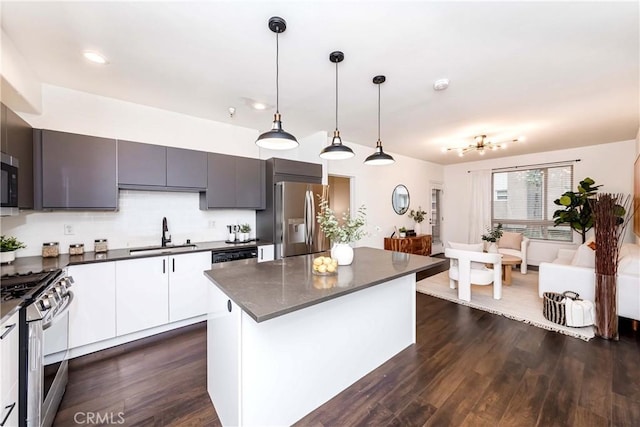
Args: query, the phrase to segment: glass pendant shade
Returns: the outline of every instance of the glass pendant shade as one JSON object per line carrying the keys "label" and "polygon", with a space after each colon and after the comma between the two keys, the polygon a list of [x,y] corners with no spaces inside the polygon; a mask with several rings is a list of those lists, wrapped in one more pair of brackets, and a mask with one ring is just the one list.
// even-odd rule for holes
{"label": "glass pendant shade", "polygon": [[323,149],[320,154],[321,158],[329,160],[342,160],[354,157],[355,155],[352,149],[342,144],[340,136],[339,131],[335,130],[334,133],[333,139],[331,144]]}
{"label": "glass pendant shade", "polygon": [[384,153],[382,146],[381,140],[378,140],[376,148],[376,151],[365,159],[364,164],[369,165],[377,166],[393,164],[395,161],[391,155]]}
{"label": "glass pendant shade", "polygon": [[275,113],[272,129],[261,134],[256,141],[256,145],[262,148],[273,150],[283,150],[296,148],[299,144],[296,138],[291,134],[282,129],[282,124],[279,113]]}
{"label": "glass pendant shade", "polygon": [[286,30],[286,21],[279,17],[271,17],[268,24],[270,30],[276,34],[276,112],[271,130],[263,133],[257,138],[256,145],[262,148],[274,150],[284,150],[296,148],[299,144],[296,138],[291,134],[282,129],[282,125],[281,116],[279,112],[279,42],[278,35]]}

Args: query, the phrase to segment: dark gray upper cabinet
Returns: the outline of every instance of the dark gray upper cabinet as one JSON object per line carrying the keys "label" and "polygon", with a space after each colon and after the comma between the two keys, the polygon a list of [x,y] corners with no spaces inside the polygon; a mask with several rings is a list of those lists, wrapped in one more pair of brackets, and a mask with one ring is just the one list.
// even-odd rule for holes
{"label": "dark gray upper cabinet", "polygon": [[208,176],[207,191],[200,196],[200,209],[219,208],[233,208],[264,209],[265,201],[265,162],[257,159],[225,155],[214,153],[208,153]]}
{"label": "dark gray upper cabinet", "polygon": [[167,186],[172,187],[193,188],[203,190],[207,189],[207,153],[199,151],[177,148],[167,147]]}
{"label": "dark gray upper cabinet", "polygon": [[322,183],[322,165],[320,164],[285,159],[277,158],[271,158],[266,161],[267,165],[267,174],[273,179],[272,183],[285,181],[292,182]]}
{"label": "dark gray upper cabinet", "polygon": [[156,190],[185,191],[204,191],[207,187],[207,153],[199,151],[120,140],[118,140],[118,183],[120,188]]}
{"label": "dark gray upper cabinet", "polygon": [[3,104],[0,104],[2,121],[0,128],[1,151],[13,157],[17,158],[19,162],[18,175],[18,207],[22,209],[33,209],[34,205],[33,155],[33,131],[31,126],[23,120],[14,112]]}
{"label": "dark gray upper cabinet", "polygon": [[118,150],[118,183],[133,186],[166,186],[166,164],[167,160],[166,147],[122,140],[118,140],[117,144]]}
{"label": "dark gray upper cabinet", "polygon": [[116,162],[116,141],[111,139],[47,130],[36,130],[34,140],[35,194],[35,207],[46,209],[85,209],[116,210],[118,200]]}

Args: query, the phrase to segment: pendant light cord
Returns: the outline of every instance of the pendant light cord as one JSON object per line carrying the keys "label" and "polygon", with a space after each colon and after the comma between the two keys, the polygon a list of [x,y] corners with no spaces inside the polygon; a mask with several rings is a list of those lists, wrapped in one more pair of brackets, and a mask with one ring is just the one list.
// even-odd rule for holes
{"label": "pendant light cord", "polygon": [[378,88],[379,92],[378,97],[378,145],[380,142],[380,84],[378,84]]}
{"label": "pendant light cord", "polygon": [[276,114],[279,114],[279,35],[276,31]]}
{"label": "pendant light cord", "polygon": [[336,106],[336,131],[338,131],[338,87],[338,62],[336,62]]}

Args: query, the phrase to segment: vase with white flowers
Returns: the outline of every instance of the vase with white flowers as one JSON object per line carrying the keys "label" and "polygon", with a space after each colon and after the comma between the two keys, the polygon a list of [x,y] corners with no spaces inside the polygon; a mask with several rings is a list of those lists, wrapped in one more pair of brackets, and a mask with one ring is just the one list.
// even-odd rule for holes
{"label": "vase with white flowers", "polygon": [[349,245],[368,235],[363,228],[366,222],[366,209],[363,204],[358,210],[355,216],[351,216],[349,211],[343,213],[342,218],[342,222],[338,221],[333,210],[329,206],[328,201],[324,198],[320,197],[319,206],[320,210],[317,216],[317,221],[322,231],[332,244],[331,257],[336,259],[339,265],[349,265],[353,260],[353,248]]}
{"label": "vase with white flowers", "polygon": [[417,236],[422,234],[421,224],[424,220],[427,213],[426,211],[422,210],[421,206],[419,206],[417,210],[413,210],[413,209],[409,211],[408,216],[415,221],[414,230]]}

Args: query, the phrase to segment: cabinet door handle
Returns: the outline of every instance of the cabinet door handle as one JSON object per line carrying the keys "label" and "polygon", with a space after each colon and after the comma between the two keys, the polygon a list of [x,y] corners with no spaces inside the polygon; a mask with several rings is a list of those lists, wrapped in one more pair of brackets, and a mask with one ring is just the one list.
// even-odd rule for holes
{"label": "cabinet door handle", "polygon": [[166,272],[166,261],[167,260],[163,259],[163,274],[167,273]]}
{"label": "cabinet door handle", "polygon": [[6,328],[2,335],[0,336],[0,340],[5,338],[17,325],[16,323],[4,327]]}
{"label": "cabinet door handle", "polygon": [[227,304],[227,308],[229,312],[232,312],[232,305],[230,300],[228,300]]}
{"label": "cabinet door handle", "polygon": [[5,410],[9,409],[8,410],[0,423],[0,427],[5,426],[5,424],[16,405],[15,401],[14,403],[11,404],[6,406],[5,405]]}
{"label": "cabinet door handle", "polygon": [[264,249],[262,248],[260,248],[260,259],[261,261],[264,260],[264,255],[263,253]]}
{"label": "cabinet door handle", "polygon": [[172,258],[172,272],[175,272],[175,258]]}

